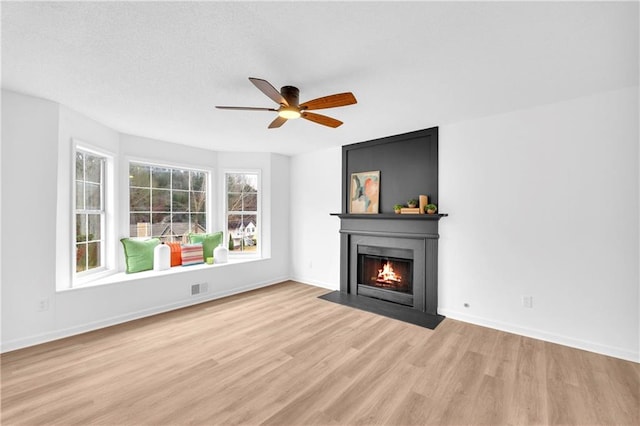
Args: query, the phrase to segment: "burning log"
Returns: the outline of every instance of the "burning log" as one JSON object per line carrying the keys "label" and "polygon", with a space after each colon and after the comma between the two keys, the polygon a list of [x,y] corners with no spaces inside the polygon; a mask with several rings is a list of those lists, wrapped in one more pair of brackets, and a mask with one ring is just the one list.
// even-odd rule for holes
{"label": "burning log", "polygon": [[387,261],[383,266],[383,268],[378,270],[378,275],[376,279],[376,282],[384,284],[398,284],[402,282],[402,277],[394,272],[391,262]]}

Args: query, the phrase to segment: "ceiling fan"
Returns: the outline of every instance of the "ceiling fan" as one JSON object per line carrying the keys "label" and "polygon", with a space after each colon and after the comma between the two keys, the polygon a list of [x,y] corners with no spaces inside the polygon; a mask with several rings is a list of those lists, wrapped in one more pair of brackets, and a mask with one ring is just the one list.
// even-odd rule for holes
{"label": "ceiling fan", "polygon": [[267,128],[277,128],[283,125],[288,119],[303,118],[325,126],[335,128],[343,124],[342,121],[323,115],[310,112],[308,111],[329,108],[345,106],[357,103],[357,101],[351,92],[335,94],[315,99],[299,104],[299,89],[292,86],[283,86],[280,91],[276,89],[267,81],[263,79],[249,77],[250,81],[267,96],[280,105],[280,108],[243,107],[227,106],[215,106],[220,109],[240,110],[263,111],[273,111],[279,114],[270,124]]}

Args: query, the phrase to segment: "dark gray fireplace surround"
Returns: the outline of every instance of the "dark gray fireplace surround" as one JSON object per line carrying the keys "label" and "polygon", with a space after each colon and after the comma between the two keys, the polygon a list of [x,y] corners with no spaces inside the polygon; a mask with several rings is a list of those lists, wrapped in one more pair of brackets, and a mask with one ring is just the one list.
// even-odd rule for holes
{"label": "dark gray fireplace surround", "polygon": [[[323,295],[322,299],[368,311],[433,329],[445,318],[437,312],[438,304],[438,222],[448,214],[401,215],[393,213],[393,205],[424,194],[429,196],[429,202],[438,203],[438,163],[437,159],[438,128],[432,128],[351,145],[343,146],[343,212],[331,214],[340,218],[340,290]],[[380,214],[348,214],[349,185],[351,173],[380,169]],[[392,277],[377,275],[376,269],[382,273],[382,265],[389,266],[392,271]]]}

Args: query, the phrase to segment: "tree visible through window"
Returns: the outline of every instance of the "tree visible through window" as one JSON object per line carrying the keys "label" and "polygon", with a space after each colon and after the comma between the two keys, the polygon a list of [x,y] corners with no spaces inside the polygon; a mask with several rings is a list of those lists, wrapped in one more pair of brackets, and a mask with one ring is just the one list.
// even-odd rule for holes
{"label": "tree visible through window", "polygon": [[208,173],[203,171],[183,169],[131,162],[129,170],[130,180],[130,236],[137,237],[156,237],[164,241],[181,241],[188,233],[205,233],[207,228],[207,213],[206,206]]}
{"label": "tree visible through window", "polygon": [[77,273],[98,269],[104,266],[104,260],[105,217],[104,186],[106,158],[77,148],[75,159],[75,246],[76,250],[75,269]]}
{"label": "tree visible through window", "polygon": [[227,211],[226,211],[228,238],[228,247],[230,251],[241,252],[257,252],[259,242],[258,241],[258,179],[259,177],[257,173],[226,173],[225,179],[227,202]]}

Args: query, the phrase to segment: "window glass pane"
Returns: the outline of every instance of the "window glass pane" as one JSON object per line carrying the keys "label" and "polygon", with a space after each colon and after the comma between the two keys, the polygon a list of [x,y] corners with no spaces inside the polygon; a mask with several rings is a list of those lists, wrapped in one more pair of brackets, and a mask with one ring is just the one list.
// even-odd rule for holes
{"label": "window glass pane", "polygon": [[81,272],[86,270],[87,250],[87,245],[85,244],[76,244],[76,272]]}
{"label": "window glass pane", "polygon": [[83,214],[76,214],[76,241],[81,242],[86,241],[87,233],[87,215]]}
{"label": "window glass pane", "polygon": [[147,237],[151,236],[151,221],[150,214],[135,213],[130,215],[130,236],[135,237]]}
{"label": "window glass pane", "polygon": [[75,174],[75,179],[78,180],[84,180],[84,155],[82,152],[78,151],[76,153]]}
{"label": "window glass pane", "polygon": [[228,211],[242,211],[242,199],[241,194],[237,193],[229,193],[228,196],[228,202],[227,207]]}
{"label": "window glass pane", "polygon": [[241,250],[242,232],[243,231],[242,224],[242,215],[236,215],[232,214],[228,215],[227,226],[227,230],[230,237],[229,250]]}
{"label": "window glass pane", "polygon": [[148,213],[134,213],[130,214],[130,225],[135,225],[139,223],[150,223],[151,219],[150,218],[150,214]]}
{"label": "window glass pane", "polygon": [[243,224],[242,245],[243,251],[256,251],[257,243],[257,215],[243,215]]}
{"label": "window glass pane", "polygon": [[189,172],[185,170],[174,169],[172,172],[172,188],[176,189],[189,190]]}
{"label": "window glass pane", "polygon": [[240,175],[236,174],[228,174],[227,177],[227,192],[235,192],[237,193],[242,191],[242,184]]}
{"label": "window glass pane", "polygon": [[206,191],[206,173],[197,171],[191,171],[191,190],[196,191]]}
{"label": "window glass pane", "polygon": [[243,188],[243,192],[257,192],[257,175],[253,174],[246,174],[244,175],[243,176],[243,181],[244,185]]}
{"label": "window glass pane", "polygon": [[84,209],[84,183],[81,181],[76,181],[76,209]]}
{"label": "window glass pane", "polygon": [[171,213],[156,213],[152,215],[152,237],[159,237],[167,235],[171,235]]}
{"label": "window glass pane", "polygon": [[206,211],[206,192],[191,192],[190,195],[191,208],[191,212],[197,212],[197,213]]}
{"label": "window glass pane", "polygon": [[90,241],[101,240],[101,214],[87,214],[88,220],[88,240]]}
{"label": "window glass pane", "polygon": [[206,215],[201,213],[202,214],[190,214],[190,228],[189,232],[197,233],[201,233],[206,232]]}
{"label": "window glass pane", "polygon": [[174,214],[172,217],[171,233],[173,234],[175,240],[180,240],[184,234],[185,235],[189,233],[189,214]]}
{"label": "window glass pane", "polygon": [[85,209],[90,210],[101,210],[101,193],[99,184],[89,183],[85,183]]}
{"label": "window glass pane", "polygon": [[130,165],[130,186],[141,187],[150,187],[150,167],[148,166],[132,163]]}
{"label": "window glass pane", "polygon": [[175,212],[189,212],[189,192],[185,191],[179,191],[175,190],[177,191],[173,191],[172,198],[172,210]]}
{"label": "window glass pane", "polygon": [[167,168],[153,167],[152,170],[152,188],[170,188],[171,182],[171,170]]}
{"label": "window glass pane", "polygon": [[157,212],[169,212],[171,209],[171,198],[170,194],[171,194],[169,190],[153,189],[152,192],[152,211]]}
{"label": "window glass pane", "polygon": [[96,242],[91,242],[93,243],[88,243],[87,248],[87,257],[88,269],[96,268],[100,266],[100,243]]}
{"label": "window glass pane", "polygon": [[257,211],[257,194],[255,193],[247,193],[243,194],[243,211]]}
{"label": "window glass pane", "polygon": [[89,154],[85,154],[85,173],[86,175],[85,180],[89,182],[98,183],[102,183],[101,174],[102,160],[98,157]]}
{"label": "window glass pane", "polygon": [[141,211],[150,211],[151,207],[150,198],[150,189],[146,188],[130,188],[130,211],[134,212]]}

